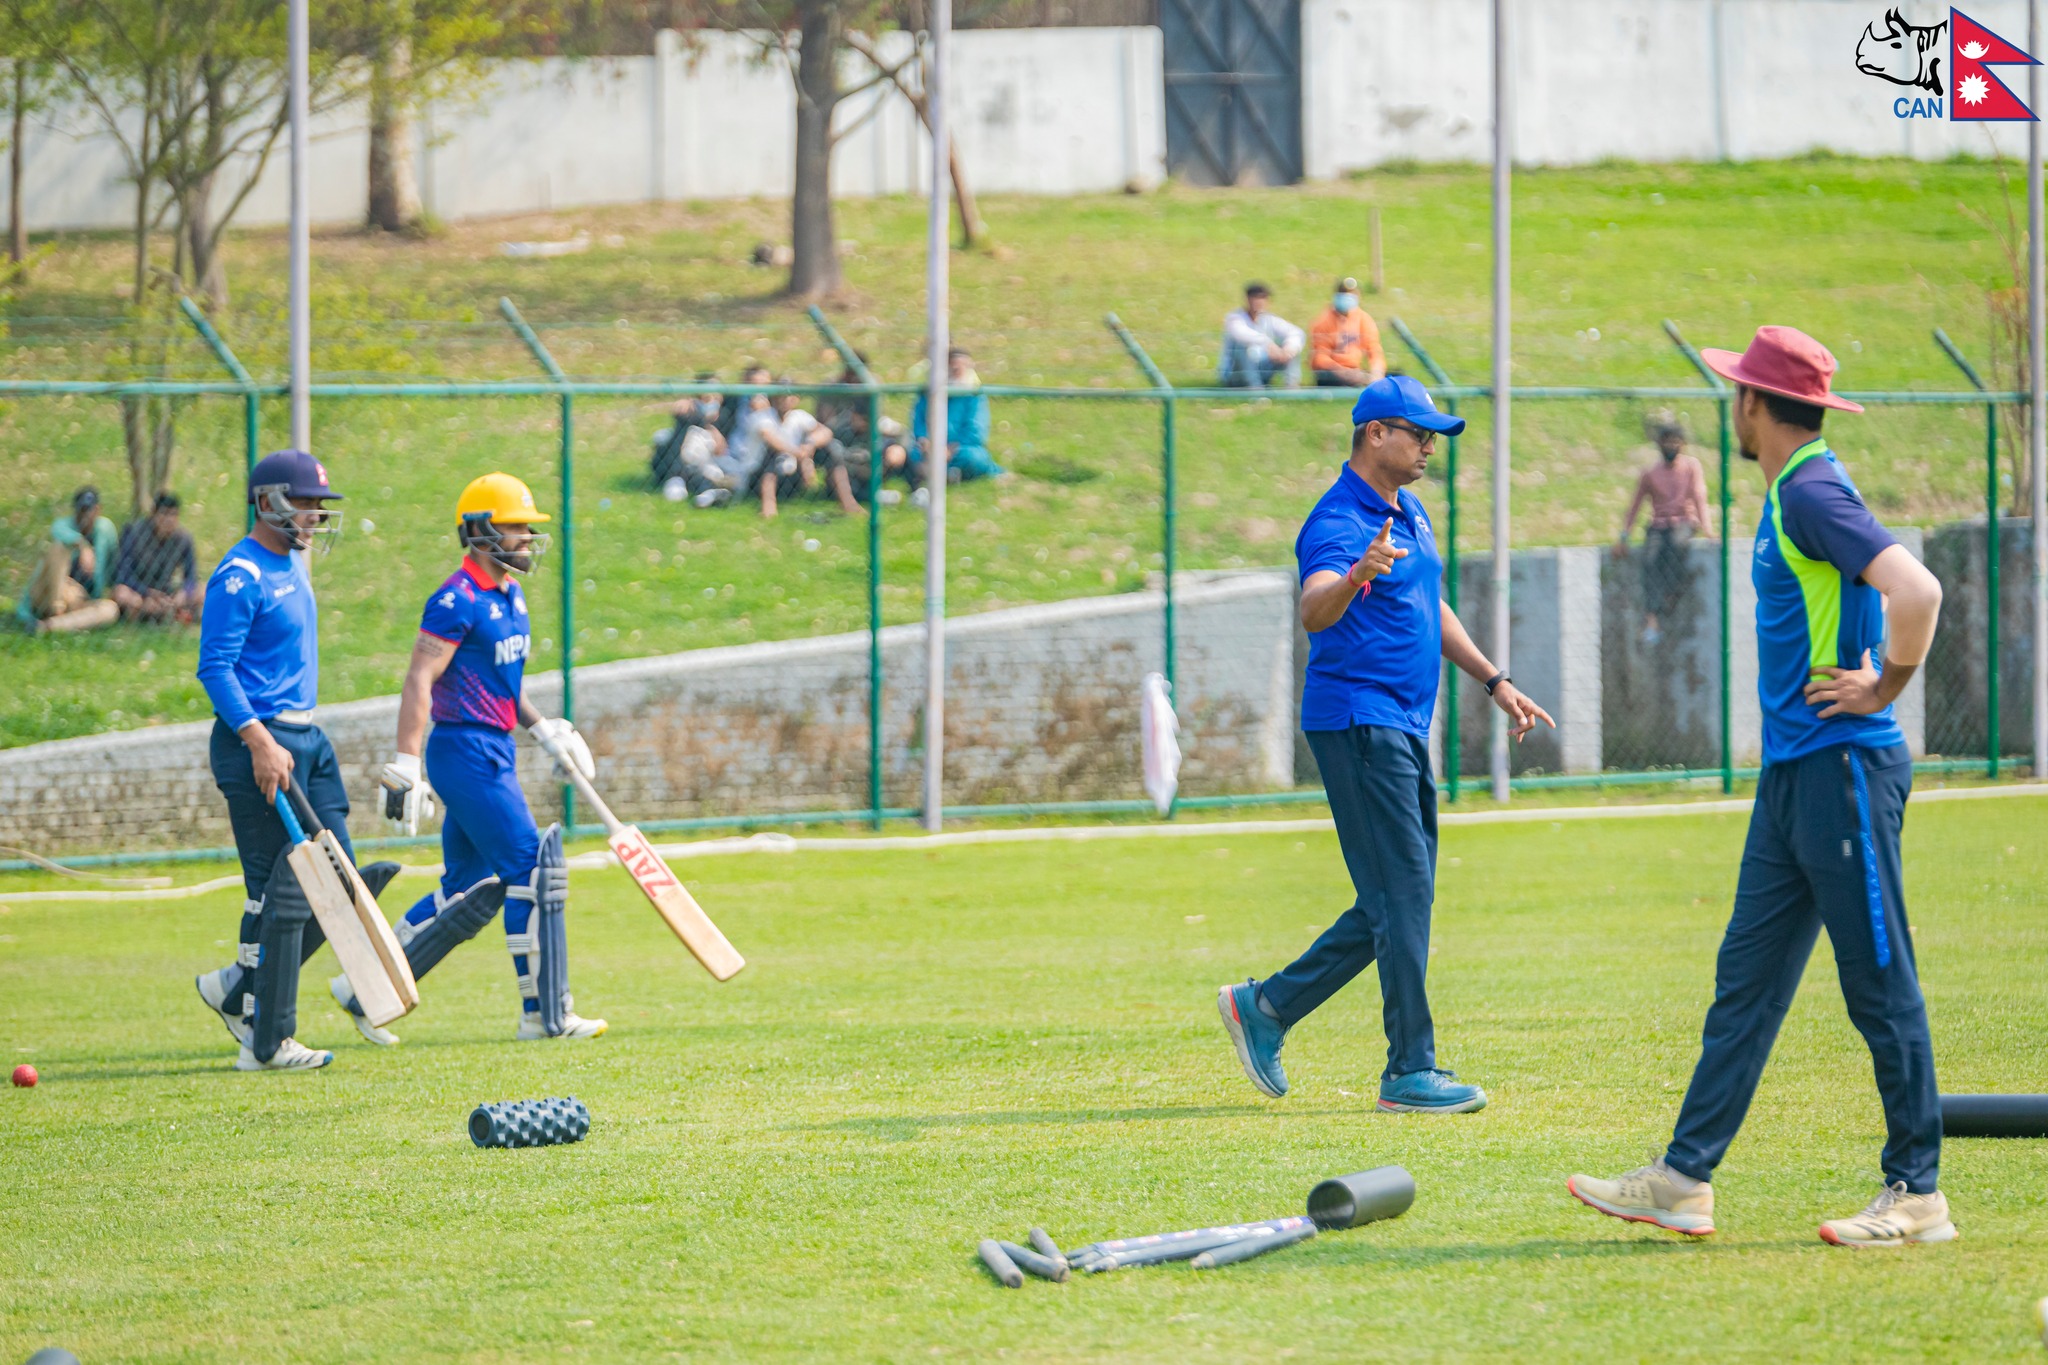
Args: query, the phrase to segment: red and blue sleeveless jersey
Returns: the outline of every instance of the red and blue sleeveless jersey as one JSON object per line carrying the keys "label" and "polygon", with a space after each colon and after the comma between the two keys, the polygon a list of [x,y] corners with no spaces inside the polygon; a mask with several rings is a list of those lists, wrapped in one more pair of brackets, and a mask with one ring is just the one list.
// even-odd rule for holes
{"label": "red and blue sleeveless jersey", "polygon": [[518,582],[509,578],[501,589],[492,585],[491,578],[466,557],[462,567],[437,588],[424,609],[420,630],[457,646],[455,656],[432,687],[431,718],[435,724],[479,725],[509,732],[517,725],[524,666],[530,649],[528,611]]}

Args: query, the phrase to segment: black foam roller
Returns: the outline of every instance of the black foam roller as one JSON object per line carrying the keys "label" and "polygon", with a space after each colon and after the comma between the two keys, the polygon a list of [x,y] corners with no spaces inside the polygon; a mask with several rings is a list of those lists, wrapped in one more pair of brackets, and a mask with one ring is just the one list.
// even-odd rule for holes
{"label": "black foam roller", "polygon": [[1939,1096],[1944,1137],[1983,1137],[2048,1138],[2048,1094],[1991,1094],[1945,1095]]}
{"label": "black foam roller", "polygon": [[582,1140],[589,1133],[590,1117],[587,1107],[574,1097],[481,1104],[470,1114],[468,1127],[473,1142],[479,1147],[525,1147],[571,1143]]}
{"label": "black foam roller", "polygon": [[1322,1181],[1309,1193],[1307,1214],[1317,1227],[1327,1230],[1339,1230],[1398,1216],[1411,1206],[1415,1197],[1415,1185],[1412,1177],[1401,1166],[1391,1165]]}

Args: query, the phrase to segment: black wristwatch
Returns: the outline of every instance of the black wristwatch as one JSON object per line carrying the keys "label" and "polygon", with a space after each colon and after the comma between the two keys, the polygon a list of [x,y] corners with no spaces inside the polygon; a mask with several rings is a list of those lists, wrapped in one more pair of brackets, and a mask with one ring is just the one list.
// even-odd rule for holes
{"label": "black wristwatch", "polygon": [[1494,695],[1497,686],[1504,682],[1511,682],[1509,675],[1504,671],[1498,671],[1483,683],[1484,688],[1489,696]]}

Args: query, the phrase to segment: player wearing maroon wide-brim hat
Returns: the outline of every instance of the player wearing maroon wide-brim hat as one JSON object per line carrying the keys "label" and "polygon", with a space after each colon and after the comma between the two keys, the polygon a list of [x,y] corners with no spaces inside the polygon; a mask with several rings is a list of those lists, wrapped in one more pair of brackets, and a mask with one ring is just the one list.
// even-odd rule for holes
{"label": "player wearing maroon wide-brim hat", "polygon": [[1705,350],[1705,364],[1740,387],[1729,416],[1743,456],[1758,463],[1767,488],[1752,555],[1763,766],[1698,1061],[1664,1155],[1613,1180],[1572,1175],[1570,1193],[1602,1213],[1699,1237],[1714,1232],[1712,1176],[1739,1129],[1821,927],[1827,930],[1849,1014],[1869,1046],[1886,1120],[1882,1191],[1860,1214],[1823,1222],[1818,1235],[1833,1245],[1886,1246],[1951,1240],[1958,1236],[1938,1180],[1942,1126],[1932,1047],[1904,901],[1900,836],[1914,758],[1892,705],[1927,656],[1939,614],[1941,586],[1874,518],[1820,432],[1826,410],[1862,411],[1831,391],[1836,361],[1818,341],[1791,327],[1765,326],[1743,352]]}
{"label": "player wearing maroon wide-brim hat", "polygon": [[1863,406],[1831,393],[1831,381],[1838,367],[1833,355],[1818,341],[1795,328],[1776,325],[1760,326],[1747,349],[1741,354],[1717,348],[1702,348],[1701,355],[1710,370],[1738,384],[1815,406],[1860,413]]}

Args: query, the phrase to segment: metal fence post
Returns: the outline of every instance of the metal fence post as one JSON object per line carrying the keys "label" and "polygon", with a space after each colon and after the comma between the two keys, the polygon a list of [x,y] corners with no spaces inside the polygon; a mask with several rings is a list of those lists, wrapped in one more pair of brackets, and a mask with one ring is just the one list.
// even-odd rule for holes
{"label": "metal fence post", "polygon": [[[573,394],[569,389],[569,378],[507,296],[499,298],[499,310],[546,375],[560,387],[560,496],[563,549],[560,554],[562,655],[562,718],[574,721],[575,582],[573,474],[574,442]],[[572,837],[576,832],[574,788],[565,781],[561,786],[564,830]]]}
{"label": "metal fence post", "polygon": [[879,831],[884,821],[883,706],[885,680],[881,642],[881,537],[880,494],[883,477],[883,453],[881,391],[861,356],[834,328],[818,306],[811,305],[806,314],[860,384],[867,386],[870,467],[868,480],[867,577],[869,635],[869,697],[868,720],[870,753],[868,779],[871,826]]}
{"label": "metal fence post", "polygon": [[1162,415],[1161,471],[1163,504],[1162,529],[1164,675],[1170,688],[1176,680],[1177,643],[1176,638],[1175,587],[1177,535],[1177,406],[1173,386],[1137,338],[1113,311],[1105,316],[1105,325],[1114,333],[1147,380],[1161,393]]}
{"label": "metal fence post", "polygon": [[1730,478],[1732,391],[1683,337],[1673,321],[1667,318],[1662,325],[1669,338],[1705,381],[1716,398],[1719,419],[1720,541],[1718,560],[1719,586],[1719,695],[1720,775],[1723,793],[1732,793],[1735,777],[1732,751],[1731,602],[1731,552],[1730,539],[1732,496]]}
{"label": "metal fence post", "polygon": [[[243,388],[245,479],[257,463],[260,437],[260,395],[254,380],[206,317],[191,301],[189,297],[181,294],[177,300],[180,310],[231,377]],[[253,529],[255,510],[252,502],[245,513],[245,530]]]}
{"label": "metal fence post", "polygon": [[[1444,600],[1455,616],[1459,605],[1458,513],[1457,481],[1459,437],[1451,434],[1447,439],[1445,479],[1446,499],[1446,519]],[[1444,724],[1443,759],[1447,803],[1455,804],[1460,797],[1461,741],[1458,708],[1458,669],[1446,662],[1443,666]],[[1437,385],[1449,387],[1455,383],[1397,315],[1388,319],[1397,334]],[[1455,416],[1458,410],[1456,397],[1445,399],[1445,410]]]}
{"label": "metal fence post", "polygon": [[[1985,404],[1986,423],[1985,488],[1986,526],[1986,734],[1987,776],[1996,780],[2000,771],[2002,742],[1999,711],[1999,670],[2000,584],[1997,449],[1997,404]],[[1934,340],[1977,390],[1987,388],[1978,373],[1940,327],[1933,331]]]}

